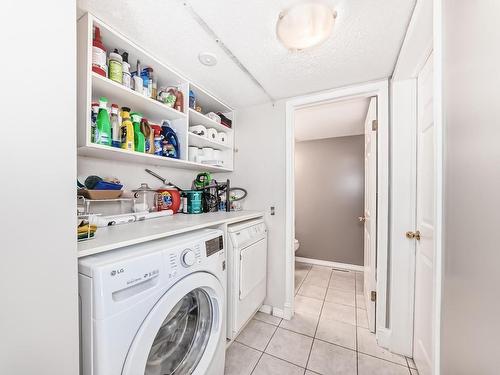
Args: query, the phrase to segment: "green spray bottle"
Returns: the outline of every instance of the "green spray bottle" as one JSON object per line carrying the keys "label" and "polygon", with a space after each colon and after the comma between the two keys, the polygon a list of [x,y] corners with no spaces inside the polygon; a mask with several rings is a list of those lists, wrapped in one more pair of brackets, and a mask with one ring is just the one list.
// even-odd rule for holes
{"label": "green spray bottle", "polygon": [[99,111],[97,116],[96,125],[98,137],[97,136],[96,142],[97,144],[106,145],[111,145],[111,127],[109,114],[107,108],[108,99],[102,96],[99,100]]}
{"label": "green spray bottle", "polygon": [[134,131],[134,147],[136,152],[145,152],[145,139],[144,135],[141,131],[140,127],[140,123],[142,119],[142,115],[141,113],[133,112],[131,115]]}

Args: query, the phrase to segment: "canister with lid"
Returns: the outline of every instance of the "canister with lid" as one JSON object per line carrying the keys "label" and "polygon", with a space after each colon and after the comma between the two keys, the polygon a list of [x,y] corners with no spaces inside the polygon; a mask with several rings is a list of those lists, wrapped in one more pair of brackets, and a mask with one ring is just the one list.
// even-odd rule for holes
{"label": "canister with lid", "polygon": [[113,49],[115,50],[109,55],[109,63],[108,61],[109,70],[108,77],[112,80],[118,83],[122,84],[122,78],[123,80],[122,73],[123,73],[122,68],[122,64],[123,60],[121,55],[119,54],[117,49]]}

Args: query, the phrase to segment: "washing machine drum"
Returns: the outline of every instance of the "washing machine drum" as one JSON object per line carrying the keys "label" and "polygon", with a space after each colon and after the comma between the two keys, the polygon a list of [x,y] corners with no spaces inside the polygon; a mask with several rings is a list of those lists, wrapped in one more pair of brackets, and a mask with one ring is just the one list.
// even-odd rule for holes
{"label": "washing machine drum", "polygon": [[143,323],[130,349],[124,368],[123,374],[132,375],[142,374],[149,375],[169,375],[204,374],[213,357],[221,335],[221,323],[223,300],[223,290],[216,278],[208,274],[192,274],[174,286],[176,290],[167,292],[155,306]]}
{"label": "washing machine drum", "polygon": [[210,336],[213,316],[213,311],[209,297],[203,289],[196,289],[183,297],[175,306],[165,319],[155,338],[148,357],[146,365],[145,375],[162,375],[189,374],[193,372],[205,350]]}

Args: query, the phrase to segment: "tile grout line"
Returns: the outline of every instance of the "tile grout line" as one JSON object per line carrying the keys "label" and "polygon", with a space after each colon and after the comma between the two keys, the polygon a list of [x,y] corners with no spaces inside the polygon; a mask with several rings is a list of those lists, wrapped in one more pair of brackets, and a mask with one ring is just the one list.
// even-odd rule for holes
{"label": "tile grout line", "polygon": [[[326,298],[326,292],[325,295],[323,299],[322,304],[320,311],[320,312],[314,333],[314,336],[311,345],[306,363],[306,367],[305,368],[307,369],[309,364],[310,358],[312,351],[317,332],[321,318],[322,313]],[[328,279],[327,290],[333,273],[333,271],[330,267],[330,274]]]}
{"label": "tile grout line", "polygon": [[[332,345],[356,352],[356,374],[359,374],[359,355],[361,352],[359,351],[358,332],[359,329],[364,328],[358,326],[358,317],[357,313],[358,309],[357,294],[357,286],[359,283],[356,277],[357,271],[351,271],[354,276],[354,293],[355,299],[354,306],[341,304],[334,302],[340,305],[354,307],[355,317],[355,349],[350,348],[334,343],[316,337],[319,324],[326,299],[326,293],[321,307],[320,314],[313,337],[308,335],[285,328],[279,327],[281,328],[309,338],[313,338],[313,344],[315,340],[317,340]],[[361,353],[364,355],[389,363],[400,366],[404,368],[405,365],[367,353]],[[407,358],[404,355],[406,366],[410,374],[411,375],[411,369]],[[306,372],[310,360],[310,356],[312,352],[312,345],[311,348],[306,365]],[[331,271],[328,284],[329,285],[333,276],[334,269],[329,269]],[[312,267],[308,270],[308,275],[312,268]],[[302,285],[307,275],[306,276],[301,284]],[[366,314],[366,310],[359,308],[363,310]],[[277,357],[275,358],[282,359]],[[313,372],[312,370],[308,370]]]}
{"label": "tile grout line", "polygon": [[[250,375],[252,375],[262,358],[269,344],[273,338],[279,327],[280,326],[275,326],[268,323],[263,322],[264,324],[268,324],[274,327],[275,328],[273,333],[267,343],[262,352],[257,362],[252,370]],[[267,352],[266,354],[268,354]]]}
{"label": "tile grout line", "polygon": [[274,358],[292,365],[300,368],[306,370],[306,369],[300,366],[285,359],[278,357],[277,356],[270,353],[263,352],[260,350],[243,343],[238,342],[238,344],[259,352],[260,354],[259,358],[257,362],[257,363],[252,370],[252,374],[264,353],[265,354]]}
{"label": "tile grout line", "polygon": [[[294,331],[290,329],[286,328],[280,326],[279,328],[305,337],[314,339],[315,340],[320,341],[324,343],[342,348],[348,350],[355,352],[356,351],[355,347],[354,349],[349,347],[344,346],[337,343],[331,342],[321,338],[315,337],[302,333]],[[355,326],[338,320],[334,320],[335,322],[339,322],[343,323],[348,324],[354,327]]]}
{"label": "tile grout line", "polygon": [[304,284],[305,280],[311,271],[312,270],[312,266],[309,266],[309,268],[306,274],[302,280],[301,281],[298,287],[296,292],[294,293],[294,297],[298,295],[298,292],[302,286]]}
{"label": "tile grout line", "polygon": [[[274,330],[270,338],[262,351],[240,342],[235,341],[242,345],[258,352],[261,352],[256,363],[251,370],[251,374],[253,374],[261,360],[264,354],[292,365],[300,368],[304,370],[303,375],[308,371],[315,373],[317,372],[308,369],[314,341],[316,340],[335,346],[348,350],[354,351],[356,354],[356,374],[359,374],[359,353],[358,330],[363,327],[358,327],[358,320],[357,309],[358,311],[357,291],[356,293],[358,282],[356,276],[358,272],[353,272],[355,279],[354,287],[355,301],[355,349],[350,348],[334,343],[316,337],[325,303],[326,303],[326,293],[323,299],[317,324],[313,337],[303,333],[293,331],[293,330],[281,327],[282,320],[276,325],[270,323],[262,320],[256,319],[255,320],[274,327]],[[312,338],[312,343],[309,351],[307,360],[304,368],[287,360],[266,352],[266,351],[279,328],[308,338]],[[367,353],[363,353],[363,355],[400,366],[405,367],[405,365]],[[410,375],[412,375],[412,368],[410,367],[408,358],[404,355],[406,366]],[[330,268],[330,274],[328,280],[328,286],[333,278],[333,269]],[[313,267],[310,267],[300,285],[302,286],[307,276],[311,271]]]}
{"label": "tile grout line", "polygon": [[387,359],[375,356],[375,355],[362,352],[360,352],[358,353],[378,360],[402,367],[404,368],[407,367],[406,365],[395,362]]}
{"label": "tile grout line", "polygon": [[[356,323],[356,344],[357,370],[357,374],[359,375],[358,368],[359,361],[359,357],[358,338],[358,328],[362,328],[363,327],[358,327],[357,316],[357,287],[358,281],[356,277],[355,278],[355,309],[356,317],[355,315]],[[364,355],[370,356],[370,357],[385,361],[394,364],[404,367],[404,365],[382,358],[366,353],[361,353]],[[406,356],[404,356],[407,367],[411,375],[411,370],[408,363]],[[365,310],[366,312],[367,314],[367,310]],[[364,292],[363,295],[364,297]]]}

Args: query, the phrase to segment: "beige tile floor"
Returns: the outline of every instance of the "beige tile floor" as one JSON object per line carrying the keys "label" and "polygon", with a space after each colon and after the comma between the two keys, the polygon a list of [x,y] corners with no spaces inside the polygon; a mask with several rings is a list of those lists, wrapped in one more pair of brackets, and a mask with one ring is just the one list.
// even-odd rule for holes
{"label": "beige tile floor", "polygon": [[225,375],[390,375],[418,375],[413,360],[390,352],[378,346],[374,335],[367,330],[368,325],[363,294],[363,274],[359,272],[335,270],[327,267],[313,266],[296,262],[295,285],[295,316],[289,321],[259,312],[255,316],[227,350]]}

